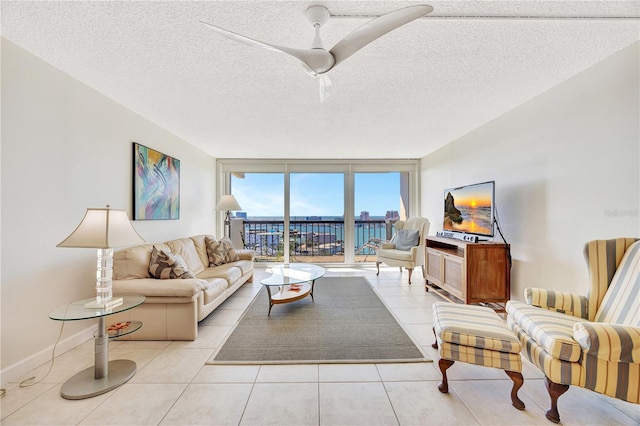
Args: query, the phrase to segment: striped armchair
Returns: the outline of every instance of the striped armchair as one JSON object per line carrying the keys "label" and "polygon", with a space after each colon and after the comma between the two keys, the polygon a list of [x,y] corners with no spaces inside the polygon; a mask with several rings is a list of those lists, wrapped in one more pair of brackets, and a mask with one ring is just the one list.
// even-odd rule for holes
{"label": "striped armchair", "polygon": [[588,265],[590,285],[587,297],[559,291],[529,288],[525,290],[525,303],[510,300],[506,306],[508,325],[521,341],[523,354],[546,375],[545,383],[551,399],[551,407],[545,416],[555,424],[560,421],[557,405],[557,399],[573,385],[589,389],[602,394],[634,403],[640,403],[640,241],[632,238],[619,238],[610,240],[596,240],[586,244],[584,253]]}

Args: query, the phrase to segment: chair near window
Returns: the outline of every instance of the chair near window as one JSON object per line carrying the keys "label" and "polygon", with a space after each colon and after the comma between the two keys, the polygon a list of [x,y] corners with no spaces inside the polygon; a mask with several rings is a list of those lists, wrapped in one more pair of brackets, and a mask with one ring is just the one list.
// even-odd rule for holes
{"label": "chair near window", "polygon": [[365,262],[370,254],[370,250],[376,251],[380,246],[384,242],[390,242],[379,238],[369,238],[367,242],[366,242],[356,250],[355,255],[357,256],[361,254],[366,251],[366,253],[363,262]]}
{"label": "chair near window", "polygon": [[425,254],[425,240],[430,226],[429,219],[422,217],[414,217],[406,220],[396,222],[396,233],[391,242],[382,242],[376,252],[377,257],[376,261],[377,275],[379,275],[379,264],[383,263],[390,266],[399,266],[401,273],[403,267],[408,269],[408,283],[411,284],[411,278],[413,270],[418,266],[422,267],[423,277],[425,274],[424,268]]}
{"label": "chair near window", "polygon": [[[242,248],[252,250],[257,253],[259,246],[255,240],[256,240],[255,233],[253,232],[249,232],[249,235],[245,235],[244,231],[240,231],[240,234],[242,242],[244,247]],[[255,235],[250,235],[253,234]]]}

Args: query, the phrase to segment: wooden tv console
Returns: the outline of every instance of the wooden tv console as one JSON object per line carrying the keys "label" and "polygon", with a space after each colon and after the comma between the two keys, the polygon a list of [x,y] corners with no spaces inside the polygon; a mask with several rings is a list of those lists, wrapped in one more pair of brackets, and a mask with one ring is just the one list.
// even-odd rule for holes
{"label": "wooden tv console", "polygon": [[425,263],[426,273],[425,287],[428,292],[430,284],[441,296],[453,302],[450,296],[466,304],[480,304],[497,305],[497,310],[504,310],[504,305],[510,298],[510,270],[508,245],[503,243],[480,242],[476,243],[434,236],[426,237]]}

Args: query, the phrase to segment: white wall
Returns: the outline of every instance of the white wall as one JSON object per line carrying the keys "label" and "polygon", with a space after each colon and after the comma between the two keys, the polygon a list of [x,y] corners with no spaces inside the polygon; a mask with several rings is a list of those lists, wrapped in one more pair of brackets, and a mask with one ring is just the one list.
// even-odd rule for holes
{"label": "white wall", "polygon": [[497,205],[501,228],[512,249],[513,259],[511,298],[522,300],[524,288],[533,286],[587,294],[588,278],[582,251],[586,241],[594,239],[606,239],[624,236],[640,237],[640,180],[639,169],[640,159],[639,56],[640,44],[636,42],[600,63],[422,159],[422,211],[432,222],[431,235],[442,229],[443,189],[495,179]]}
{"label": "white wall", "polygon": [[[88,207],[101,207],[106,205],[132,212],[132,142],[137,142],[179,159],[181,163],[181,204],[180,219],[171,221],[137,221],[132,224],[146,241],[155,242],[202,233],[214,233],[215,217],[212,213],[215,203],[215,159],[9,42],[2,39],[1,273],[1,362],[3,383],[50,358],[52,346],[57,338],[61,323],[50,320],[47,314],[57,306],[94,295],[95,267],[95,251],[91,249],[62,249],[55,246],[76,228]],[[96,321],[78,321],[65,324],[62,349],[70,347],[91,334]]]}

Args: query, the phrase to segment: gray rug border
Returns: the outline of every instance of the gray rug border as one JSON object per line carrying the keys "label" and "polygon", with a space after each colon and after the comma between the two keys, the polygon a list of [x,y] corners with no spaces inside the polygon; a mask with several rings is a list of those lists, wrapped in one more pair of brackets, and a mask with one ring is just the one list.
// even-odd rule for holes
{"label": "gray rug border", "polygon": [[422,354],[423,358],[395,359],[354,359],[332,360],[314,360],[260,361],[216,361],[215,358],[228,339],[253,305],[257,301],[259,293],[264,289],[262,288],[254,295],[252,300],[246,308],[242,315],[225,336],[221,343],[210,356],[205,363],[205,365],[307,365],[330,364],[390,364],[413,363],[431,363],[434,361],[425,352],[423,348],[406,329],[404,325],[397,317],[366,276],[364,274],[359,276],[338,277],[327,277],[326,275],[321,279],[340,278],[360,278],[364,279],[371,289],[407,336],[418,350]]}

